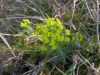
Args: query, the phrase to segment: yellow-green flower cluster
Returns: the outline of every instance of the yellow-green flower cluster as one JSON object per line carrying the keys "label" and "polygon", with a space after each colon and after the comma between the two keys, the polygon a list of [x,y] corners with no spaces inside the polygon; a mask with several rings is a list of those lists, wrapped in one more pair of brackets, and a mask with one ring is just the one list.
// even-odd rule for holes
{"label": "yellow-green flower cluster", "polygon": [[25,28],[28,28],[31,24],[32,23],[28,20],[30,19],[24,19],[21,23],[20,25]]}
{"label": "yellow-green flower cluster", "polygon": [[70,35],[71,33],[69,29],[66,29],[65,32],[66,35]]}
{"label": "yellow-green flower cluster", "polygon": [[64,36],[61,35],[63,30],[63,26],[61,22],[60,21],[60,20],[53,18],[49,18],[45,19],[45,20],[43,24],[37,24],[35,29],[34,32],[36,35],[41,35],[39,38],[43,40],[44,45],[48,45],[51,49],[56,49],[57,47],[57,42],[63,41],[64,40]]}
{"label": "yellow-green flower cluster", "polygon": [[83,35],[77,32],[72,32],[76,35],[74,36],[72,36],[71,30],[67,29],[64,28],[60,20],[58,19],[52,18],[48,18],[46,19],[45,19],[43,23],[40,23],[36,24],[36,28],[35,26],[34,31],[35,32],[31,31],[30,30],[31,21],[30,23],[29,19],[24,19],[21,23],[20,25],[26,29],[26,31],[30,31],[31,32],[29,33],[31,36],[32,34],[30,34],[31,33],[36,36],[36,38],[39,38],[39,40],[42,40],[42,43],[37,42],[37,44],[38,44],[36,48],[38,49],[36,50],[49,50],[47,49],[52,50],[57,50],[62,47],[59,46],[64,46],[70,43],[71,42],[75,43],[76,42],[78,41],[76,40],[83,41]]}
{"label": "yellow-green flower cluster", "polygon": [[60,20],[58,19],[53,18],[49,18],[45,20],[45,23],[47,27],[48,27],[53,31],[58,30],[58,32],[61,32],[63,30],[63,26]]}
{"label": "yellow-green flower cluster", "polygon": [[[34,30],[34,34],[37,35],[37,37],[41,39],[43,41],[42,46],[41,44],[39,48],[44,49],[46,49],[47,46],[50,50],[57,50],[55,49],[59,48],[60,44],[59,46],[59,43],[64,43],[62,44],[66,43],[67,45],[71,40],[72,42],[74,38],[75,42],[77,40],[75,36],[73,38],[71,35],[71,31],[68,29],[66,29],[64,30],[63,26],[60,20],[58,19],[52,18],[48,18],[43,21],[45,22],[41,24],[37,24]],[[78,37],[81,42],[83,38],[83,37],[80,33],[77,37]],[[78,34],[76,33],[75,33],[76,35]],[[41,36],[38,36],[39,34]]]}

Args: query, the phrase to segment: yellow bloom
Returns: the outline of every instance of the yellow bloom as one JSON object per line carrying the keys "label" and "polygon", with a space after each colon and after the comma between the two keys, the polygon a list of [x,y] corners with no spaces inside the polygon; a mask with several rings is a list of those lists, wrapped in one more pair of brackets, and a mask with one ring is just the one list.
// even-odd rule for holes
{"label": "yellow bloom", "polygon": [[23,22],[22,21],[20,25],[23,27],[28,28],[31,23],[28,19],[24,19]]}
{"label": "yellow bloom", "polygon": [[68,29],[66,29],[65,32],[66,35],[70,35],[70,30]]}

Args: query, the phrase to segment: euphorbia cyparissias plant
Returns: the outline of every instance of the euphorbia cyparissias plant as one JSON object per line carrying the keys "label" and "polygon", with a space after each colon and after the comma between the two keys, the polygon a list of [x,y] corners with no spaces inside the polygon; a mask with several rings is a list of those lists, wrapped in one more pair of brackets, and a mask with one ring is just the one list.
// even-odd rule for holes
{"label": "euphorbia cyparissias plant", "polygon": [[[76,40],[77,37],[73,36],[69,36],[71,35],[71,31],[68,29],[64,28],[64,26],[63,26],[61,21],[58,19],[52,18],[48,18],[44,20],[43,23],[37,23],[35,27],[33,28],[34,32],[32,32],[35,38],[37,38],[41,40],[42,42],[43,43],[38,43],[37,41],[37,45],[38,44],[36,48],[38,49],[36,50],[46,50],[44,51],[49,50],[56,50],[60,49],[63,44],[63,46],[66,45],[71,41],[76,41],[77,39]],[[27,19],[24,19],[22,23],[21,21],[21,26],[25,28],[27,28],[31,25],[29,24],[33,24]],[[79,37],[78,38],[81,42],[83,40],[83,36],[80,34],[78,35],[78,33],[74,33]]]}

